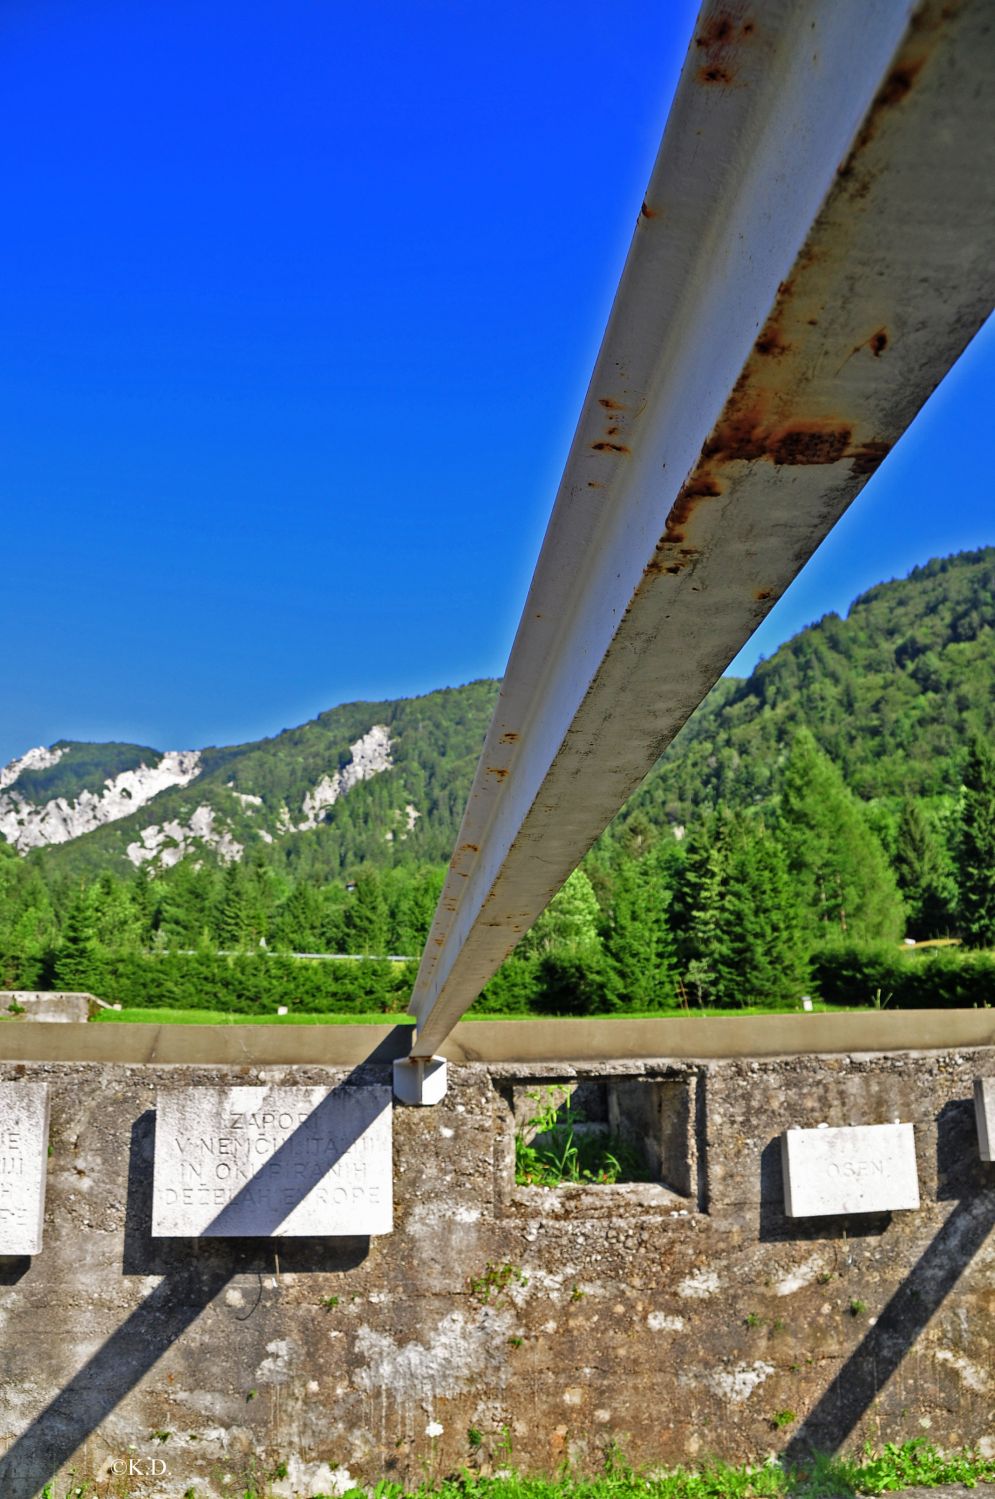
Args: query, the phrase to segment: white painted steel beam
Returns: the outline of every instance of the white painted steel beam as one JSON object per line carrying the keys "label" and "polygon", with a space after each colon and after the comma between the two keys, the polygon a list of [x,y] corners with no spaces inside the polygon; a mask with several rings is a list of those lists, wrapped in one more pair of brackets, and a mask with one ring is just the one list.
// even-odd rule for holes
{"label": "white painted steel beam", "polygon": [[895,0],[739,0],[705,5],[698,21],[559,491],[414,991],[415,1055],[430,1056],[647,771],[867,480],[986,317],[995,296],[995,6],[988,0],[916,4]]}

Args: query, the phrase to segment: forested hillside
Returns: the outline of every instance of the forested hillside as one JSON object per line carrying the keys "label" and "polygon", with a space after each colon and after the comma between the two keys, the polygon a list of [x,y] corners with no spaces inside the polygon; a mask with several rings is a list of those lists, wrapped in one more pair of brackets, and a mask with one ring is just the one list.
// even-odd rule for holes
{"label": "forested hillside", "polygon": [[[228,864],[252,857],[311,881],[329,880],[371,861],[381,866],[447,860],[497,692],[496,682],[482,681],[412,699],[351,703],[334,708],[308,723],[257,743],[191,752],[171,772],[178,783],[154,789],[167,756],[138,746],[77,744],[64,740],[45,753],[53,763],[27,768],[0,786],[0,833],[19,845],[53,879],[143,868],[158,876],[184,861]],[[45,836],[81,822],[96,823],[100,825],[59,842]],[[105,788],[99,807],[93,800]]]}
{"label": "forested hillside", "polygon": [[723,681],[703,704],[625,810],[682,823],[691,821],[697,809],[723,802],[732,807],[755,806],[774,794],[779,770],[796,730],[807,726],[861,800],[941,799],[957,795],[967,745],[972,733],[991,734],[995,720],[995,547],[925,563],[904,580],[880,584],[856,599],[845,619],[832,614],[799,633],[742,681]]}
{"label": "forested hillside", "polygon": [[[514,1012],[654,1011],[675,1004],[792,1003],[808,987],[832,997],[920,1003],[939,991],[963,1003],[991,989],[988,959],[900,959],[900,939],[958,935],[970,949],[995,947],[995,763],[990,746],[995,715],[995,548],[932,562],[857,599],[845,620],[831,615],[789,641],[745,681],[721,681],[492,984],[480,1004]],[[200,1004],[250,1010],[285,1002],[312,1008],[399,1008],[411,984],[411,967],[379,961],[389,954],[416,955],[424,941],[495,696],[496,683],[480,682],[406,701],[348,704],[256,745],[163,754],[140,746],[63,744],[30,752],[0,775],[0,902],[0,987],[78,986],[133,1003]],[[291,958],[293,953],[363,955],[362,966]]]}

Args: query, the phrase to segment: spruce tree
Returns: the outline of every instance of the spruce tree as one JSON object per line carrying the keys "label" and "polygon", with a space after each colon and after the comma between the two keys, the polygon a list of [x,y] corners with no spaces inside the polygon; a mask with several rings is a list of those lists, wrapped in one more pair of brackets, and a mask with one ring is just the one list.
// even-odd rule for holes
{"label": "spruce tree", "polygon": [[675,959],[673,942],[667,918],[669,892],[657,876],[653,861],[647,856],[637,860],[621,853],[616,866],[602,935],[606,956],[614,977],[615,1004],[619,1008],[630,1010],[661,1009],[673,1004],[675,999]]}
{"label": "spruce tree", "polygon": [[838,769],[819,748],[809,730],[800,730],[795,737],[782,777],[778,834],[787,854],[789,870],[797,885],[808,940],[812,945],[831,940],[898,940],[904,928],[904,910],[894,876],[879,840],[871,829],[856,798],[845,785]]}
{"label": "spruce tree", "polygon": [[516,954],[535,965],[536,990],[532,1008],[539,1013],[560,1014],[585,1014],[606,1013],[614,1007],[613,973],[606,961],[599,930],[601,915],[596,895],[587,873],[579,868],[573,871],[519,946]]}
{"label": "spruce tree", "polygon": [[971,743],[964,772],[961,823],[957,857],[958,909],[961,934],[966,945],[973,948],[995,947],[995,756],[986,741],[978,735]]}
{"label": "spruce tree", "polygon": [[397,953],[418,957],[426,941],[444,880],[444,871],[430,866],[414,867],[407,866],[391,870],[389,876],[389,902],[391,909],[391,922]]}
{"label": "spruce tree", "polygon": [[808,964],[804,938],[804,917],[783,848],[758,819],[741,817],[730,829],[721,906],[719,939],[715,960],[719,994],[724,1004],[770,1004],[797,1001],[808,981]]}
{"label": "spruce tree", "polygon": [[350,953],[379,956],[387,955],[389,945],[388,912],[378,871],[369,866],[357,875],[354,890],[343,914],[345,951]]}
{"label": "spruce tree", "polygon": [[722,929],[722,907],[727,849],[726,816],[721,813],[703,818],[693,825],[687,836],[684,863],[675,893],[673,928],[676,934],[678,956],[685,992],[690,989],[696,1002],[712,1002],[717,999],[718,974],[717,969]]}
{"label": "spruce tree", "polygon": [[167,950],[191,950],[197,948],[207,931],[216,936],[216,892],[222,883],[214,866],[205,865],[197,870],[189,860],[183,860],[163,879],[159,905],[157,945]]}
{"label": "spruce tree", "polygon": [[530,1008],[535,1006],[539,960],[533,957],[522,956],[520,948],[509,955],[474,1003],[474,1010],[478,1013],[528,1013]]}
{"label": "spruce tree", "polygon": [[956,894],[946,851],[932,820],[918,800],[909,797],[903,804],[896,834],[894,865],[897,880],[907,911],[907,933],[917,939],[936,937],[950,930]]}
{"label": "spruce tree", "polygon": [[96,989],[100,983],[100,951],[95,929],[92,898],[88,890],[82,888],[68,910],[55,963],[55,980],[59,989],[74,992]]}
{"label": "spruce tree", "polygon": [[280,909],[274,923],[274,942],[279,949],[292,952],[318,952],[322,950],[323,934],[324,904],[320,892],[309,883],[302,880],[297,883]]}
{"label": "spruce tree", "polygon": [[250,902],[246,879],[241,865],[233,862],[225,872],[223,889],[213,929],[221,951],[233,952],[245,951],[250,945],[251,927]]}
{"label": "spruce tree", "polygon": [[48,889],[38,872],[20,860],[12,849],[5,855],[6,845],[0,845],[0,989],[40,988],[46,982],[43,978],[58,937],[58,922]]}
{"label": "spruce tree", "polygon": [[136,907],[130,887],[121,883],[109,873],[102,873],[91,890],[92,912],[96,938],[105,949],[118,952],[139,952],[143,947],[144,930],[141,912]]}
{"label": "spruce tree", "polygon": [[554,951],[575,953],[592,952],[601,955],[600,924],[600,909],[590,879],[582,868],[573,871],[520,944],[523,953],[544,956]]}

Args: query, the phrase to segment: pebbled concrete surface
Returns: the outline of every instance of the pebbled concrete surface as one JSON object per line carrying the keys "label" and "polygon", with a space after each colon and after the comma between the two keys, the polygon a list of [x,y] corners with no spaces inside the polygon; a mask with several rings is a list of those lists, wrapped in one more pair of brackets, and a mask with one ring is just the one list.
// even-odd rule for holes
{"label": "pebbled concrete surface", "polygon": [[[156,1091],[210,1085],[390,1082],[386,1062],[356,1068],[27,1062],[0,1064],[0,1078],[48,1081],[52,1118],[44,1249],[30,1260],[0,1262],[0,1487],[4,1499],[34,1499],[46,1481],[91,1476],[112,1499],[115,1461],[167,1463],[127,1493],[176,1499],[192,1484],[201,1499],[232,1492],[288,1465],[273,1494],[331,1493],[388,1476],[413,1482],[463,1466],[553,1471],[564,1459],[595,1471],[612,1441],[637,1465],[799,1456],[810,1447],[847,1450],[920,1436],[947,1447],[995,1447],[995,1168],[979,1162],[972,1101],[973,1077],[995,1074],[992,1049],[702,1061],[664,1059],[577,1064],[451,1065],[450,1093],[438,1108],[394,1108],[395,1232],[377,1239],[154,1240],[150,1220]],[[515,1112],[529,1094],[576,1080],[590,1090],[650,1088],[661,1107],[662,1180],[609,1187],[519,1188],[513,1181]],[[914,1123],[922,1207],[918,1212],[792,1222],[783,1215],[778,1135],[789,1124],[888,1122],[897,1117]]]}

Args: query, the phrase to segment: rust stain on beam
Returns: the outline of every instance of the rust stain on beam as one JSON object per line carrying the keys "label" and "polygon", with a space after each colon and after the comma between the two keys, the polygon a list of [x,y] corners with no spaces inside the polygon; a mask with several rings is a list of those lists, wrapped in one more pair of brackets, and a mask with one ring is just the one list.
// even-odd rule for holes
{"label": "rust stain on beam", "polygon": [[441,907],[413,997],[419,1055],[433,1048],[536,916],[886,455],[991,308],[995,165],[991,137],[981,127],[995,89],[995,19],[984,0],[924,0],[911,11],[850,0],[707,4],[693,36],[677,101],[643,207],[461,831],[454,886],[466,896],[453,919]]}

